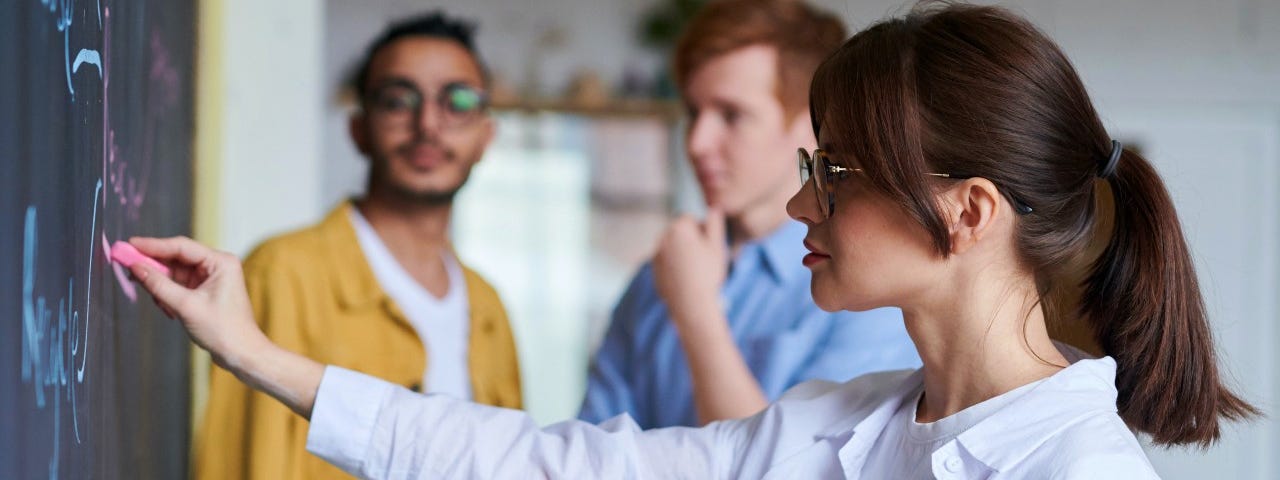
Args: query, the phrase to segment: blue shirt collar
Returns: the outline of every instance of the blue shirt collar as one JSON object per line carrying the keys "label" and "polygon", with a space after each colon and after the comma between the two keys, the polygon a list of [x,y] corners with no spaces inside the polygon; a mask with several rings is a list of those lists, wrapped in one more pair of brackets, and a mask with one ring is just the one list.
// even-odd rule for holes
{"label": "blue shirt collar", "polygon": [[746,244],[734,263],[737,264],[744,257],[748,255],[759,255],[764,269],[769,272],[772,278],[779,283],[790,283],[800,272],[801,261],[807,251],[803,246],[803,240],[807,233],[807,229],[803,223],[788,219],[784,224],[767,236],[759,240]]}

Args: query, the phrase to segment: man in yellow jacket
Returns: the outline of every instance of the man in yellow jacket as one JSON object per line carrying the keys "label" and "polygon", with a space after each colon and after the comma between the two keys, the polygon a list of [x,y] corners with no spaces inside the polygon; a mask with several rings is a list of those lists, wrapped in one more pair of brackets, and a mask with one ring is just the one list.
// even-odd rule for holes
{"label": "man in yellow jacket", "polygon": [[[504,309],[494,289],[457,259],[447,238],[452,201],[494,135],[494,123],[487,113],[487,74],[471,42],[472,25],[435,13],[391,26],[369,49],[352,82],[363,107],[350,120],[350,135],[370,163],[368,190],[363,197],[341,204],[316,226],[269,240],[254,251],[243,266],[257,321],[276,343],[321,362],[368,373],[422,392],[438,392],[481,403],[511,408],[521,408],[520,378],[513,339]],[[276,480],[346,478],[345,474],[306,452],[307,422],[268,396],[249,390],[226,371],[216,367],[211,376],[210,399],[194,445],[194,472],[197,479],[265,479]]]}

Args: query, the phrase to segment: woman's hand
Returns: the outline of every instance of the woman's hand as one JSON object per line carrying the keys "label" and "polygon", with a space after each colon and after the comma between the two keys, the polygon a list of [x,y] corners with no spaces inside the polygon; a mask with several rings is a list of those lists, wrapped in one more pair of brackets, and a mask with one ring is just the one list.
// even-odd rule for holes
{"label": "woman's hand", "polygon": [[171,317],[179,320],[194,342],[202,348],[210,352],[215,363],[231,372],[250,387],[271,395],[300,415],[309,419],[324,370],[324,365],[276,346],[268,339],[254,320],[252,308],[246,291],[240,262],[234,255],[214,250],[185,237],[163,238],[131,238],[130,243],[141,252],[169,266],[172,278],[139,262],[131,266],[131,272],[152,295],[158,305]]}
{"label": "woman's hand", "polygon": [[257,350],[269,342],[254,320],[251,306],[245,288],[240,262],[236,257],[228,253],[216,251],[185,237],[162,238],[131,238],[130,243],[141,252],[171,267],[171,278],[149,267],[143,262],[134,263],[130,271],[152,295],[159,306],[167,315],[180,321],[195,343],[210,353],[217,364],[235,373],[245,361],[246,355]]}

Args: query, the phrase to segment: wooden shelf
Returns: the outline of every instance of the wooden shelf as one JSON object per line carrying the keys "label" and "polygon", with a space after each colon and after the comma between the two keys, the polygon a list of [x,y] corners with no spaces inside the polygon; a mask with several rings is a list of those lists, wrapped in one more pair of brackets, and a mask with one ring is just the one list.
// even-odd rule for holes
{"label": "wooden shelf", "polygon": [[556,99],[518,99],[513,101],[495,101],[490,107],[496,111],[521,111],[530,113],[548,112],[597,117],[656,117],[668,121],[678,121],[683,114],[683,108],[677,100],[636,99],[619,99],[598,105],[587,105]]}

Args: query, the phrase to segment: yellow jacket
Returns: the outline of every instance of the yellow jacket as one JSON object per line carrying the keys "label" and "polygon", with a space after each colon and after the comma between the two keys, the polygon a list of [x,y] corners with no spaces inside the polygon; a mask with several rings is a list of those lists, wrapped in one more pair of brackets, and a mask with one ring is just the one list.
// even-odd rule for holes
{"label": "yellow jacket", "polygon": [[[350,204],[344,202],[316,226],[269,240],[256,249],[244,263],[245,280],[257,320],[266,334],[281,346],[325,364],[336,365],[379,377],[416,390],[423,379],[427,353],[415,330],[378,283],[362,252],[349,217]],[[266,394],[251,391],[228,372],[215,366],[211,374],[208,405],[193,446],[193,472],[196,479],[247,479],[276,480],[349,478],[346,474],[304,451],[309,423]],[[519,409],[522,402],[516,350],[504,308],[496,292],[479,275],[463,266],[470,309],[470,333],[468,363],[475,402]]]}

